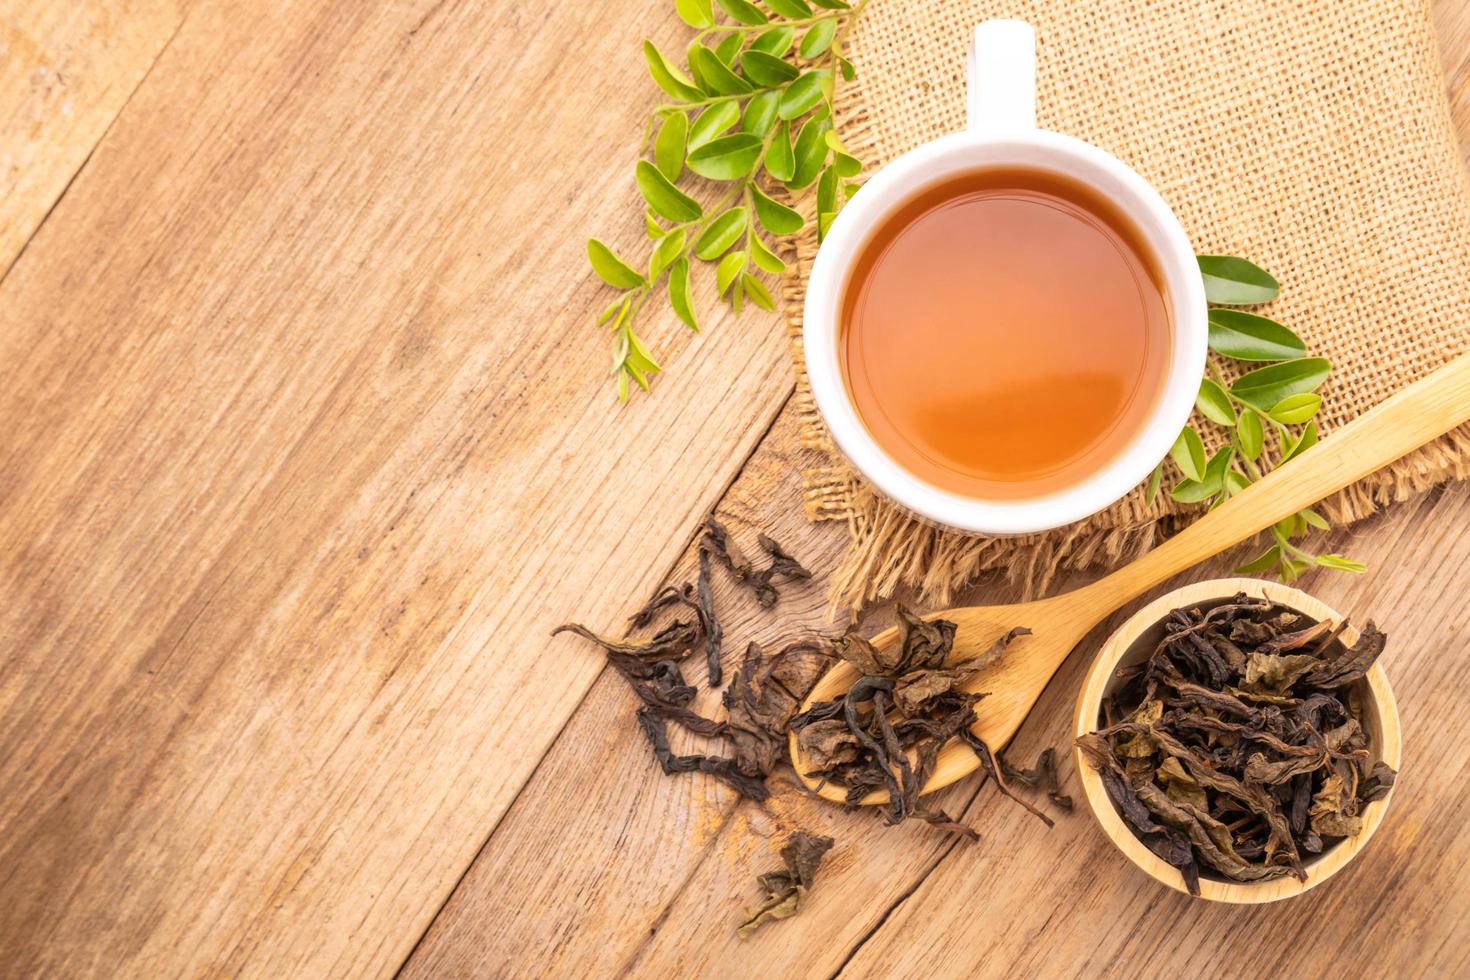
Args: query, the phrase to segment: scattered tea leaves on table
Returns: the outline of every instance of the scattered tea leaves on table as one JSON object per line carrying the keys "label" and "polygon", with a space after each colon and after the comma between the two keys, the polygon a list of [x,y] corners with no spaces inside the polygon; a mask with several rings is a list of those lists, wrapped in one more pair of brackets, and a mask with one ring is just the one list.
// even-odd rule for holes
{"label": "scattered tea leaves on table", "polygon": [[1053,748],[1047,747],[1039,755],[1034,765],[1028,769],[1018,769],[1010,766],[1003,757],[1000,761],[1001,771],[1007,780],[1014,784],[1019,784],[1046,794],[1053,804],[1064,810],[1069,812],[1073,809],[1074,803],[1071,797],[1060,792],[1060,786],[1056,766],[1056,754]]}
{"label": "scattered tea leaves on table", "polygon": [[766,923],[787,918],[797,913],[815,878],[816,873],[824,857],[834,844],[833,838],[795,832],[781,849],[782,867],[761,875],[758,880],[766,896],[757,908],[749,911],[746,919],[737,931],[743,939]]}
{"label": "scattered tea leaves on table", "polygon": [[764,534],[758,535],[758,542],[768,556],[768,563],[759,570],[730,537],[726,528],[712,516],[706,522],[702,544],[730,573],[735,580],[749,587],[762,607],[769,608],[779,600],[779,594],[773,582],[778,578],[792,581],[809,579],[812,575],[794,557],[785,552],[778,542]]}
{"label": "scattered tea leaves on table", "polygon": [[[844,147],[832,148],[822,137],[831,131],[839,84],[855,78],[853,65],[843,54],[844,42],[868,1],[767,0],[762,7],[747,0],[674,0],[675,13],[696,32],[681,66],[647,40],[642,49],[651,79],[669,100],[652,108],[643,142],[650,159],[637,162],[634,180],[649,209],[643,220],[654,245],[645,276],[595,238],[588,245],[589,259],[598,277],[623,294],[602,320],[613,333],[614,375],[620,399],[626,400],[632,382],[646,391],[660,367],[634,329],[638,316],[667,273],[669,304],[682,322],[696,330],[697,316],[691,285],[692,258],[714,264],[718,295],[738,313],[745,299],[769,311],[776,304],[766,275],[783,275],[786,266],[758,236],[749,209],[772,235],[794,235],[806,225],[802,212],[777,198],[817,183],[832,157],[834,174],[850,181],[862,166]],[[826,194],[816,219],[822,229],[857,186],[845,183]],[[705,179],[682,190],[678,185],[691,173]]]}
{"label": "scattered tea leaves on table", "polygon": [[[1224,444],[1206,463],[1204,459],[1206,439],[1191,425],[1184,427],[1169,454],[1181,479],[1168,492],[1173,501],[1214,507],[1313,446],[1319,435],[1314,419],[1324,402],[1317,390],[1330,375],[1331,365],[1325,358],[1306,356],[1307,344],[1288,327],[1263,315],[1221,307],[1267,303],[1280,291],[1276,280],[1250,261],[1230,256],[1197,256],[1209,303],[1216,304],[1208,310],[1209,348],[1213,355],[1241,363],[1240,375],[1232,384],[1213,360],[1195,400],[1200,416],[1222,429],[1216,441]],[[1316,521],[1298,520],[1273,528],[1267,549],[1238,568],[1237,572],[1253,574],[1273,570],[1287,582],[1315,567],[1354,572],[1363,570],[1361,563],[1333,555],[1315,555],[1294,542],[1312,529],[1327,529],[1319,516]],[[1145,506],[1154,505],[1164,474],[1163,463],[1150,476],[1144,492]]]}
{"label": "scattered tea leaves on table", "polygon": [[1099,774],[1110,799],[1135,836],[1164,861],[1178,868],[1190,893],[1198,895],[1201,871],[1241,883],[1288,876],[1305,881],[1304,855],[1317,855],[1361,829],[1365,805],[1386,795],[1397,774],[1374,755],[1364,706],[1370,696],[1363,680],[1384,649],[1387,638],[1369,622],[1352,648],[1340,640],[1345,624],[1312,621],[1277,603],[1240,594],[1222,605],[1176,609],[1164,620],[1164,635],[1145,662],[1118,670],[1121,686],[1103,702],[1098,730],[1078,739],[1079,749]]}

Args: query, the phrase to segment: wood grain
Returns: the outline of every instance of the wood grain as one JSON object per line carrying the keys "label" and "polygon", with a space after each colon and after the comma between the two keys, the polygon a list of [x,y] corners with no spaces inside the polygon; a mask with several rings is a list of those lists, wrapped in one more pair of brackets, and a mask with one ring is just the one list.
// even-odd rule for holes
{"label": "wood grain", "polygon": [[76,174],[184,18],[184,0],[10,0],[0,8],[0,277],[7,269]]}
{"label": "wood grain", "polygon": [[3,458],[0,710],[0,962],[17,975],[383,975],[400,965],[597,673],[598,662],[546,637],[562,616],[606,623],[660,579],[767,427],[791,383],[784,331],[767,317],[706,317],[705,333],[692,341],[670,316],[649,325],[669,372],[657,395],[618,409],[607,374],[608,342],[590,315],[607,297],[586,270],[582,237],[592,228],[632,250],[643,236],[629,165],[640,129],[644,67],[629,57],[650,24],[680,33],[662,0],[630,4],[620,19],[585,4],[229,2],[201,2],[0,288]]}

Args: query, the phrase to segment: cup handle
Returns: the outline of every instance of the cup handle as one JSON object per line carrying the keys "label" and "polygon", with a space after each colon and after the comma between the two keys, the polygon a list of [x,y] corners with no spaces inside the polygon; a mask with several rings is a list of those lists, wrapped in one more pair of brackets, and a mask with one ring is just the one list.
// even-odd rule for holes
{"label": "cup handle", "polygon": [[1015,19],[992,19],[975,27],[967,62],[967,129],[972,131],[1001,132],[1035,128],[1036,48],[1034,28],[1027,22]]}

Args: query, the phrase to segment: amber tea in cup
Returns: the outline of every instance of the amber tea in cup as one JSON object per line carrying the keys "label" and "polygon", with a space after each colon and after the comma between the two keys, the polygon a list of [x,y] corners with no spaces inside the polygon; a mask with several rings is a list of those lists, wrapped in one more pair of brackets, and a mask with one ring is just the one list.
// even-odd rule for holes
{"label": "amber tea in cup", "polygon": [[1148,423],[1165,387],[1171,358],[1169,306],[1158,264],[1132,224],[1097,193],[1081,183],[1039,170],[997,167],[950,176],[897,205],[875,228],[861,247],[842,295],[838,349],[844,382],[865,429],[894,462],[936,488],[970,498],[1008,500],[1045,497],[1083,481],[1120,457]]}

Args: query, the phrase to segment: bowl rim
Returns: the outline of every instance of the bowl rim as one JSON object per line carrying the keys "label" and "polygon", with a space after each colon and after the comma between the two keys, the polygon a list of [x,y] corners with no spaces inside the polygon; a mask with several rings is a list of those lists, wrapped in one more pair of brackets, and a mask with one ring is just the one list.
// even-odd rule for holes
{"label": "bowl rim", "polygon": [[[1079,694],[1074,719],[1074,738],[1094,731],[1101,701],[1113,671],[1135,641],[1173,609],[1232,596],[1240,592],[1274,601],[1315,618],[1341,621],[1343,616],[1324,602],[1300,590],[1278,583],[1249,578],[1222,578],[1192,583],[1168,592],[1140,608],[1106,639],[1089,669]],[[1263,904],[1303,893],[1331,877],[1365,847],[1382,822],[1393,793],[1392,788],[1387,796],[1367,805],[1363,814],[1363,828],[1356,836],[1341,841],[1320,857],[1306,863],[1307,881],[1286,877],[1251,883],[1228,882],[1200,876],[1200,899],[1235,904]],[[1097,772],[1086,762],[1074,743],[1072,755],[1075,769],[1089,807],[1107,837],[1139,868],[1155,880],[1183,894],[1190,895],[1178,870],[1150,852],[1134,835],[1116,811]],[[1402,734],[1395,700],[1381,663],[1375,663],[1365,678],[1378,710],[1381,743],[1380,759],[1398,771],[1402,756]],[[1360,633],[1350,625],[1341,635],[1348,644],[1356,643]]]}

